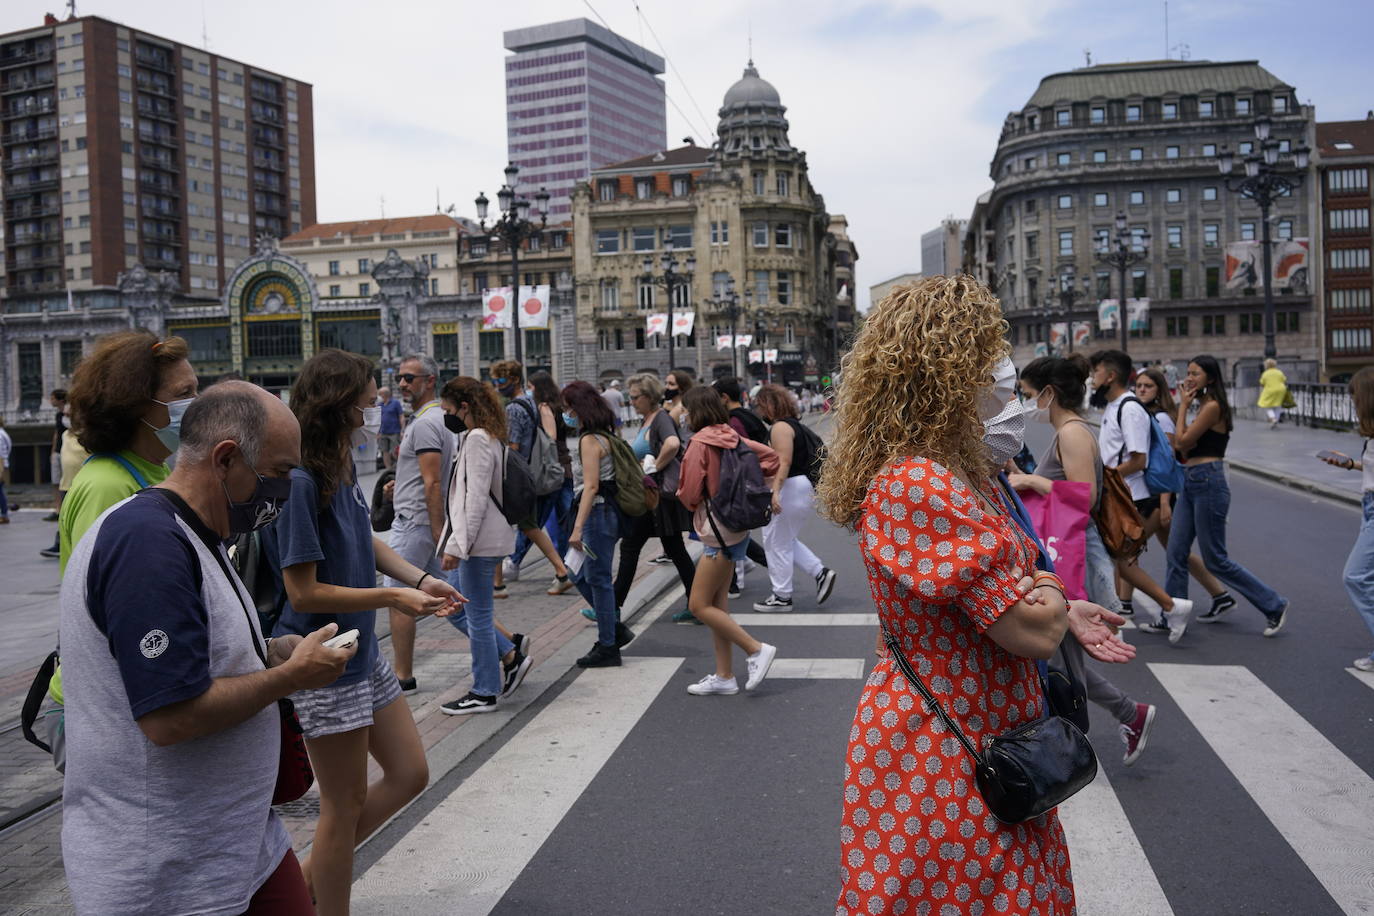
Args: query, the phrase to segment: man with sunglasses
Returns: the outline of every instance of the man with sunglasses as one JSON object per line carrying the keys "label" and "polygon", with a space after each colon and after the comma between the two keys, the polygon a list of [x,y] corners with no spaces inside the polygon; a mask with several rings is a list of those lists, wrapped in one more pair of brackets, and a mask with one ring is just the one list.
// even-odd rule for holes
{"label": "man with sunglasses", "polygon": [[[399,365],[396,377],[398,391],[412,408],[413,416],[403,431],[395,465],[396,473],[393,501],[395,515],[390,534],[390,546],[406,561],[438,578],[445,578],[435,554],[445,520],[444,489],[454,457],[455,437],[445,426],[437,398],[438,368],[433,359],[424,353],[406,356]],[[404,694],[413,694],[419,689],[413,672],[415,619],[394,609],[389,612],[395,671]],[[387,580],[390,587],[401,587],[413,584]]]}

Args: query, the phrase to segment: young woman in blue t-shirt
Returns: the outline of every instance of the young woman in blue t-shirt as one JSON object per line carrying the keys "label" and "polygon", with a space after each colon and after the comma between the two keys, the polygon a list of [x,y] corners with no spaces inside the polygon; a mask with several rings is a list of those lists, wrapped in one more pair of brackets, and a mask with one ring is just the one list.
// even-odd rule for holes
{"label": "young woman in blue t-shirt", "polygon": [[[286,601],[274,634],[308,633],[333,620],[341,632],[358,629],[358,650],[342,677],[329,687],[293,694],[322,800],[311,854],[301,865],[322,915],[348,912],[355,845],[423,790],[429,778],[423,747],[392,668],[378,648],[374,628],[375,608],[392,607],[416,617],[450,610],[463,599],[452,586],[405,561],[372,533],[367,500],[359,487],[351,449],[358,438],[375,435],[380,421],[371,361],[355,354],[328,348],[306,362],[291,393],[291,408],[301,425],[303,467],[293,470],[291,495],[265,542],[282,575]],[[376,572],[413,584],[413,588],[376,588]],[[381,767],[382,777],[370,786],[366,781],[369,752]]]}

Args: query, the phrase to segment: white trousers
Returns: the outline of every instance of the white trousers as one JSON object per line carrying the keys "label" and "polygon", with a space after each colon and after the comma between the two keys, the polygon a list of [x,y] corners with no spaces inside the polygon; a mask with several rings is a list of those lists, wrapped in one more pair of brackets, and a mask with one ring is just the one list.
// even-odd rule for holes
{"label": "white trousers", "polygon": [[800,475],[787,478],[781,488],[779,499],[782,509],[763,530],[763,544],[768,560],[768,570],[773,593],[780,598],[791,598],[793,591],[793,563],[814,579],[823,569],[822,561],[798,538],[802,525],[809,519],[814,517],[814,490],[806,476]]}

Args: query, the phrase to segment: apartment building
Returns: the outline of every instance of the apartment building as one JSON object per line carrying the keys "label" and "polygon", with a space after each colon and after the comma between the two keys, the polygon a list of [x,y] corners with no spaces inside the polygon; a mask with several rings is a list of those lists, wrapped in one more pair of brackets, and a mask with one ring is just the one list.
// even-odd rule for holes
{"label": "apartment building", "polygon": [[1325,323],[1323,342],[1323,375],[1342,382],[1359,369],[1374,362],[1374,275],[1371,271],[1371,194],[1370,171],[1374,164],[1374,111],[1366,120],[1317,123],[1316,128],[1316,168],[1320,189],[1321,219],[1321,244],[1313,259],[1320,258],[1320,265],[1312,265],[1321,278]]}

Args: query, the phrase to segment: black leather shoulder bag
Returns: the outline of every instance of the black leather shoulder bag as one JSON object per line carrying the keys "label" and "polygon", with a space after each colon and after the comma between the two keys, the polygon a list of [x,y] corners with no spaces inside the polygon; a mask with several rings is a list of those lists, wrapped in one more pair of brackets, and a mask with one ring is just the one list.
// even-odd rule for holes
{"label": "black leather shoulder bag", "polygon": [[987,747],[980,753],[915,672],[895,638],[883,626],[883,635],[888,649],[901,672],[974,760],[977,787],[993,815],[1002,823],[1017,824],[1041,815],[1058,805],[1091,782],[1097,773],[1097,758],[1086,736],[1071,722],[1057,715],[1048,715],[987,741]]}

